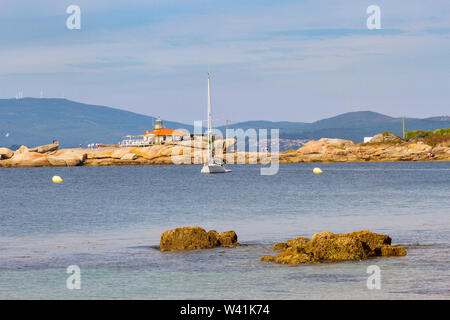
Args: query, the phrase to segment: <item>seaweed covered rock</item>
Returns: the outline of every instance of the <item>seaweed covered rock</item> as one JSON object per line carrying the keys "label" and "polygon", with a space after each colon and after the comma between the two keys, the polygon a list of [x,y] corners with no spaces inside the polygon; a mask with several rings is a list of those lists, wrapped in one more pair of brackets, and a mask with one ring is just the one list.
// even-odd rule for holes
{"label": "seaweed covered rock", "polygon": [[166,231],[161,235],[160,244],[160,251],[179,251],[201,249],[210,249],[219,246],[235,246],[240,244],[237,241],[237,234],[233,231],[228,231],[220,234],[213,230],[207,232],[206,230],[200,227],[182,227]]}
{"label": "seaweed covered rock", "polygon": [[384,245],[379,248],[376,249],[379,250],[378,256],[406,256],[406,250],[405,248],[401,246]]}
{"label": "seaweed covered rock", "polygon": [[341,237],[328,232],[314,235],[309,242],[304,245],[304,251],[309,254],[313,255],[315,261],[332,260],[330,261],[347,260],[359,260],[367,258],[367,255],[364,249],[362,242],[355,238],[351,237]]}
{"label": "seaweed covered rock", "polygon": [[261,257],[261,261],[268,261],[283,264],[296,265],[294,264],[316,263],[320,261],[311,254],[306,252],[303,248],[295,247],[288,247],[286,250],[275,256],[265,256]]}
{"label": "seaweed covered rock", "polygon": [[298,237],[287,241],[286,244],[289,247],[301,247],[305,245],[309,240],[308,238],[302,237]]}
{"label": "seaweed covered rock", "polygon": [[366,252],[369,257],[381,255],[374,251],[379,250],[379,248],[384,245],[390,245],[392,240],[388,235],[374,233],[368,230],[356,232],[336,235],[340,237],[352,238],[356,239],[362,242],[362,244]]}
{"label": "seaweed covered rock", "polygon": [[285,251],[288,247],[289,246],[285,243],[277,243],[273,246],[273,250],[276,251]]}
{"label": "seaweed covered rock", "polygon": [[235,232],[236,231],[227,231],[219,234],[219,242],[221,246],[230,246],[228,247],[236,246],[240,245],[237,240],[238,240],[237,235]]}
{"label": "seaweed covered rock", "polygon": [[283,264],[292,264],[317,263],[329,261],[363,260],[371,257],[382,256],[402,256],[406,255],[406,251],[404,247],[391,245],[391,238],[386,235],[373,233],[368,230],[343,234],[334,234],[330,232],[323,232],[314,234],[310,240],[306,238],[300,237],[289,240],[285,243],[278,243],[274,245],[273,249],[282,252],[275,256],[265,256],[261,257],[261,261],[268,261]]}

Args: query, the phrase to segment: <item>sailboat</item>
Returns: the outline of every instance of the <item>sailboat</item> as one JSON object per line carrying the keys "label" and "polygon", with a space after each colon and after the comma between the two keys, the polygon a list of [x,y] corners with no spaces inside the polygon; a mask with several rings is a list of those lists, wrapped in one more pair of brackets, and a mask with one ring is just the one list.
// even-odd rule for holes
{"label": "sailboat", "polygon": [[208,122],[208,126],[207,137],[208,141],[207,156],[204,163],[201,173],[209,174],[214,173],[224,173],[231,172],[231,170],[225,168],[223,162],[218,161],[214,159],[213,155],[212,134],[212,127],[211,106],[210,83],[210,75],[208,72],[208,95],[207,102]]}

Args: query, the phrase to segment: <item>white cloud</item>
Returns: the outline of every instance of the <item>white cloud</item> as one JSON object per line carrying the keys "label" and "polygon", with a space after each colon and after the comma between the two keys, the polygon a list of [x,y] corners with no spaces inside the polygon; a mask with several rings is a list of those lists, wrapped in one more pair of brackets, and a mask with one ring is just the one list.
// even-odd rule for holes
{"label": "white cloud", "polygon": [[[133,101],[135,111],[150,98],[175,108],[179,100],[175,95],[191,93],[179,87],[189,85],[183,74],[198,77],[198,71],[210,65],[232,83],[224,84],[222,100],[232,104],[248,118],[252,118],[251,113],[238,108],[243,103],[249,105],[253,99],[264,117],[269,118],[272,106],[282,99],[287,108],[280,108],[280,120],[288,118],[290,108],[296,105],[298,88],[305,88],[302,99],[325,107],[334,101],[342,107],[347,103],[370,105],[372,101],[391,106],[387,99],[396,99],[390,86],[398,86],[403,93],[420,83],[429,90],[402,96],[406,106],[437,93],[427,86],[430,81],[436,87],[444,79],[450,45],[448,33],[428,32],[430,28],[445,30],[449,25],[449,7],[444,1],[436,1],[431,5],[415,1],[378,1],[382,11],[382,35],[365,34],[365,4],[358,1],[319,2],[315,1],[256,1],[250,2],[224,1],[218,2],[204,1],[175,2],[157,1],[149,2],[131,1],[79,1],[84,19],[81,32],[65,30],[64,13],[50,1],[40,1],[42,12],[29,5],[23,10],[14,2],[7,0],[0,3],[0,14],[9,18],[0,20],[0,36],[8,39],[0,49],[0,85],[19,88],[25,77],[46,78],[49,86],[59,87],[73,73],[79,87],[72,92],[80,92],[79,100],[94,100],[101,103]],[[129,97],[116,88],[125,85],[118,78],[135,78],[134,88],[129,88]],[[132,23],[133,11],[150,10],[142,23]],[[147,87],[146,81],[159,89],[150,89],[136,98],[136,91]],[[120,6],[127,6],[127,19],[120,20]],[[427,84],[410,76],[431,74],[435,77],[426,76]],[[378,82],[379,96],[371,95],[370,87]],[[438,105],[443,108],[448,95],[442,91]],[[112,7],[114,12],[114,24],[107,22]],[[201,92],[202,88],[193,86],[188,88]],[[345,98],[338,90],[347,90]],[[89,87],[82,82],[89,78]],[[368,72],[371,77],[364,86]],[[53,30],[60,22],[61,29]],[[181,118],[186,113],[180,108]],[[195,94],[190,103],[198,98]],[[63,0],[58,6],[66,5]],[[9,29],[5,24],[12,24]]]}

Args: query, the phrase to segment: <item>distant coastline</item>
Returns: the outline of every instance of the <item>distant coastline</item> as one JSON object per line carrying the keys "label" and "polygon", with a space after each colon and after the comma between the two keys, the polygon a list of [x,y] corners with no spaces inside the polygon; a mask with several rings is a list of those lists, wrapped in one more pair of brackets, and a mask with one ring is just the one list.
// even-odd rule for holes
{"label": "distant coastline", "polygon": [[[384,162],[407,161],[450,161],[450,141],[442,141],[433,146],[421,141],[406,141],[399,139],[386,141],[383,135],[381,140],[368,143],[356,143],[349,140],[324,138],[309,142],[297,150],[291,150],[274,154],[238,151],[234,150],[235,139],[229,139],[215,142],[221,143],[225,153],[228,149],[228,154],[224,154],[224,161],[230,163],[265,163],[273,161],[274,156],[279,163],[340,162]],[[130,147],[108,146],[92,149],[81,148],[59,149],[59,144],[51,144],[30,149],[24,146],[15,151],[0,147],[0,167],[45,167],[78,166],[107,166],[130,165],[165,165],[188,164],[202,164],[205,149],[204,145],[193,145],[187,141],[183,141],[145,147]]]}
{"label": "distant coastline", "polygon": [[[27,146],[43,145],[55,139],[61,142],[61,147],[68,148],[78,147],[80,143],[86,146],[92,143],[115,144],[123,140],[126,135],[141,135],[151,128],[157,117],[149,116],[106,106],[92,105],[64,99],[42,98],[24,98],[20,99],[0,99],[0,146],[15,150],[23,144]],[[339,114],[313,122],[297,122],[296,118],[289,121],[273,121],[259,120],[243,121],[236,119],[237,115],[230,114],[221,120],[221,124],[215,122],[215,127],[225,133],[225,120],[229,120],[229,129],[257,129],[279,129],[280,145],[280,151],[300,148],[303,143],[325,137],[340,138],[362,143],[364,137],[371,136],[384,131],[388,131],[398,135],[402,135],[402,118],[386,115],[371,111],[356,111]],[[434,130],[442,128],[450,128],[450,116],[434,116],[422,119],[409,117],[405,117],[405,130]],[[193,123],[191,119],[185,123],[170,121],[170,117],[166,115],[165,124],[167,128],[186,130],[193,134]],[[150,106],[148,112],[159,113],[157,108]],[[200,112],[195,120],[202,120],[206,115]]]}

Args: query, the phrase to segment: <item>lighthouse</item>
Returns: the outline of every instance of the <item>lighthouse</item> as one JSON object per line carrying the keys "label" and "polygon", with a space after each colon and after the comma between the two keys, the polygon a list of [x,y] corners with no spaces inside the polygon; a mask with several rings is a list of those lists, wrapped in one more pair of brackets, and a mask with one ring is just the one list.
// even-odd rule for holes
{"label": "lighthouse", "polygon": [[164,129],[163,121],[158,115],[158,117],[155,121],[154,131],[155,130]]}

